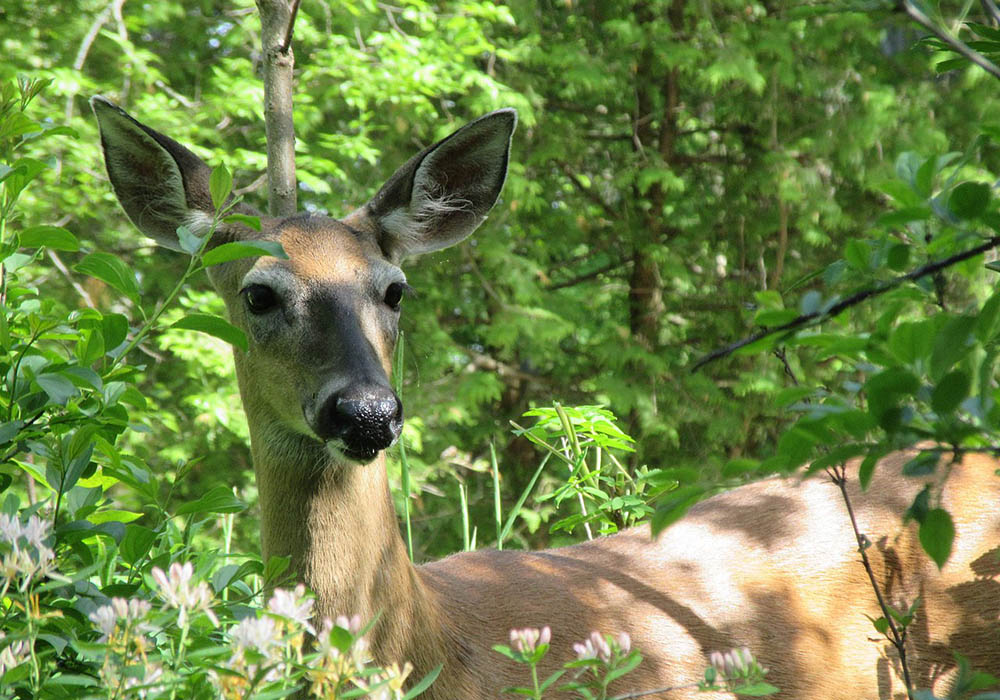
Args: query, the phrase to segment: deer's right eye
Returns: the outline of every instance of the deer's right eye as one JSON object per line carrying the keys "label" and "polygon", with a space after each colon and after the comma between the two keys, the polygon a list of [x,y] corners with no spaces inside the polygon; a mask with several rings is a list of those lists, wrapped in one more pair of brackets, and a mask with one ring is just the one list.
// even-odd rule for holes
{"label": "deer's right eye", "polygon": [[259,284],[250,284],[241,291],[250,312],[256,315],[260,315],[268,312],[275,308],[278,304],[278,299],[273,289],[267,286]]}

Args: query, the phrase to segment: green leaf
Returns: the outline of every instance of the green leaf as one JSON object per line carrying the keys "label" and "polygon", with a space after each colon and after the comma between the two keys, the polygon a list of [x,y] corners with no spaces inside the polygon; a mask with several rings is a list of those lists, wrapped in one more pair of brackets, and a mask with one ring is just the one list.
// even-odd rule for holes
{"label": "green leaf", "polygon": [[186,226],[179,226],[176,230],[179,244],[183,252],[193,255],[199,251],[205,239],[196,235]]}
{"label": "green leaf", "polygon": [[256,216],[245,215],[241,214],[232,214],[227,216],[222,220],[226,223],[236,223],[244,225],[257,231],[261,231],[261,225],[260,218]]}
{"label": "green leaf", "polygon": [[779,688],[762,681],[752,683],[739,686],[733,689],[733,693],[737,695],[760,697],[768,696],[778,692]]}
{"label": "green leaf", "polygon": [[171,328],[194,330],[216,337],[237,347],[246,353],[248,349],[248,342],[244,332],[221,317],[208,314],[194,313],[185,316],[173,324]]}
{"label": "green leaf", "polygon": [[698,502],[705,494],[707,490],[701,485],[686,485],[668,493],[656,502],[656,510],[651,519],[651,529],[654,537],[671,524],[681,518],[691,506]]}
{"label": "green leaf", "polygon": [[973,337],[972,333],[976,324],[976,318],[971,316],[958,316],[949,320],[939,331],[935,340],[931,358],[931,377],[936,378],[940,377],[971,350]]}
{"label": "green leaf", "polygon": [[124,315],[112,313],[113,314],[105,314],[101,320],[101,331],[104,338],[105,349],[109,351],[116,348],[126,341],[129,326],[128,320]]}
{"label": "green leaf", "polygon": [[862,490],[867,490],[873,476],[875,467],[876,467],[882,455],[877,453],[870,453],[862,461],[859,467],[858,477]]}
{"label": "green leaf", "polygon": [[156,539],[156,532],[151,529],[135,524],[128,524],[125,534],[119,546],[119,552],[123,560],[132,567],[148,553]]}
{"label": "green leaf", "polygon": [[267,255],[283,259],[289,259],[280,243],[269,241],[243,241],[222,244],[205,253],[202,259],[203,266],[207,267],[234,260],[250,257],[258,257]]}
{"label": "green leaf", "polygon": [[73,397],[77,394],[77,390],[74,384],[62,374],[42,374],[35,377],[35,381],[49,397],[53,403],[60,405],[65,405],[69,399]]}
{"label": "green leaf", "polygon": [[986,344],[1000,331],[1000,291],[992,295],[985,303],[980,311],[976,321],[975,334],[977,338],[981,343]]}
{"label": "green leaf", "polygon": [[939,416],[953,412],[969,394],[971,386],[971,378],[968,372],[957,368],[942,377],[932,391],[931,406]]}
{"label": "green leaf", "polygon": [[433,669],[417,683],[403,696],[403,700],[411,700],[417,697],[425,691],[436,680],[442,669],[442,665],[438,665]]}
{"label": "green leaf", "polygon": [[885,228],[892,229],[904,225],[913,221],[923,221],[931,218],[933,213],[931,209],[927,207],[916,206],[914,207],[905,207],[881,216],[877,221],[878,225]]}
{"label": "green leaf", "polygon": [[65,228],[54,226],[41,225],[27,228],[21,231],[18,236],[21,247],[34,248],[45,246],[52,249],[73,252],[79,250],[79,243],[76,237]]}
{"label": "green leaf", "polygon": [[124,294],[135,303],[139,304],[139,291],[133,271],[120,259],[110,254],[101,252],[96,252],[90,254],[74,266],[74,270],[103,281],[118,291]]}
{"label": "green leaf", "polygon": [[937,565],[941,569],[950,556],[955,534],[955,528],[950,514],[941,507],[929,510],[919,527],[919,538],[922,546],[925,551]]}
{"label": "green leaf", "polygon": [[948,201],[948,208],[957,216],[962,219],[976,219],[985,212],[991,197],[990,185],[984,183],[970,182],[964,182],[955,187],[952,191]]}
{"label": "green leaf", "polygon": [[888,618],[884,617],[874,618],[869,617],[876,631],[883,635],[884,635],[888,632],[890,628]]}
{"label": "green leaf", "polygon": [[212,170],[209,181],[209,188],[212,201],[216,210],[220,210],[232,191],[232,176],[224,165],[221,164]]}
{"label": "green leaf", "polygon": [[231,488],[224,486],[218,486],[211,489],[197,500],[183,504],[175,511],[175,515],[210,513],[231,513],[242,512],[248,506],[234,495]]}
{"label": "green leaf", "polygon": [[902,271],[908,266],[909,262],[911,249],[909,245],[900,243],[892,246],[889,250],[887,256],[887,263],[890,268],[895,271]]}
{"label": "green leaf", "polygon": [[871,250],[867,242],[859,239],[851,239],[845,247],[844,258],[853,268],[859,271],[866,271],[870,268]]}
{"label": "green leaf", "polygon": [[907,462],[903,467],[902,472],[904,476],[915,476],[919,477],[933,474],[940,460],[940,456],[933,452],[923,452],[918,455]]}

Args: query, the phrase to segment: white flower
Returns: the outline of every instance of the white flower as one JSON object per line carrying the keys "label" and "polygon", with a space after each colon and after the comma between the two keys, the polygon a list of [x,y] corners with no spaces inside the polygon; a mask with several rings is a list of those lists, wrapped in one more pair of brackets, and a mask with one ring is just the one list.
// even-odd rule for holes
{"label": "white flower", "polygon": [[19,520],[15,517],[8,516],[7,514],[0,514],[0,537],[4,541],[16,547],[21,536],[22,530]]}
{"label": "white flower", "polygon": [[207,583],[199,582],[192,587],[193,569],[191,562],[187,562],[182,565],[175,561],[169,568],[169,576],[160,567],[153,567],[151,573],[165,602],[165,607],[171,607],[179,610],[178,623],[183,628],[186,624],[188,612],[204,612],[217,627],[219,623],[211,607],[213,595]]}
{"label": "white flower", "polygon": [[4,632],[0,629],[0,646],[4,647],[0,651],[0,676],[2,676],[8,671],[20,665],[27,658],[29,649],[26,641],[22,640],[11,643],[3,646],[3,642],[6,636]]}
{"label": "white flower", "polygon": [[361,619],[359,615],[356,614],[349,618],[347,616],[341,615],[337,617],[334,624],[338,627],[346,630],[355,636],[360,632],[361,626]]}
{"label": "white flower", "polygon": [[595,631],[583,642],[574,644],[573,649],[579,660],[598,659],[598,658],[606,663],[611,661],[612,653],[610,646],[604,636]]}
{"label": "white flower", "polygon": [[357,614],[349,618],[343,616],[338,616],[335,623],[331,622],[328,617],[324,619],[317,637],[316,647],[323,658],[330,662],[336,662],[341,658],[342,654],[340,650],[333,642],[331,638],[331,632],[335,626],[350,632],[354,640],[349,650],[350,659],[358,669],[369,661],[367,640],[363,637],[358,636],[361,629],[361,618]]}
{"label": "white flower", "polygon": [[550,644],[551,636],[551,632],[550,627],[546,626],[540,630],[535,628],[513,629],[510,632],[510,638],[511,646],[517,651],[521,653],[531,653],[535,651],[538,645]]}
{"label": "white flower", "polygon": [[113,608],[109,605],[105,605],[98,608],[87,617],[98,627],[102,634],[98,641],[101,643],[107,642],[114,632],[117,622],[117,616]]}
{"label": "white flower", "polygon": [[149,602],[141,599],[127,599],[116,597],[107,604],[98,608],[87,617],[95,624],[102,633],[99,642],[104,643],[108,641],[114,633],[117,625],[127,627],[143,620],[152,608]]}
{"label": "white flower", "polygon": [[30,516],[27,525],[23,526],[16,517],[0,514],[0,541],[5,542],[11,548],[4,555],[0,565],[0,573],[9,580],[19,577],[25,577],[21,588],[26,588],[32,578],[47,575],[52,569],[52,563],[55,557],[53,550],[44,544],[43,540],[48,537],[51,526],[49,522],[41,519],[34,515]]}
{"label": "white flower", "polygon": [[22,530],[22,535],[30,545],[38,550],[47,549],[42,541],[47,538],[51,529],[51,523],[46,520],[42,520],[35,515],[31,515],[27,523]]}
{"label": "white flower", "polygon": [[294,622],[303,627],[311,634],[315,633],[310,621],[312,617],[313,599],[305,597],[305,585],[300,584],[291,592],[276,588],[268,604],[268,610],[272,613],[283,617]]}
{"label": "white flower", "polygon": [[280,642],[279,636],[280,632],[276,623],[272,618],[265,616],[260,618],[254,617],[246,617],[230,630],[230,637],[235,647],[239,650],[252,648],[267,657],[273,648]]}

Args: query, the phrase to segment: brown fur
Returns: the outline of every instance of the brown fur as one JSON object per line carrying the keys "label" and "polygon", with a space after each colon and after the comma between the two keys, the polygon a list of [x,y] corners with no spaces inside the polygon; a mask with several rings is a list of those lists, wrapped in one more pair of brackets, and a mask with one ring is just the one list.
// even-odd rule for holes
{"label": "brown fur", "polygon": [[[700,503],[655,541],[644,527],[563,549],[538,552],[476,551],[416,567],[407,558],[389,492],[383,454],[367,465],[348,461],[316,437],[309,420],[318,398],[359,379],[386,381],[396,334],[395,316],[380,299],[387,285],[403,278],[395,263],[403,256],[446,246],[470,234],[500,193],[514,118],[506,111],[478,120],[415,157],[395,174],[371,202],[340,222],[323,217],[263,218],[263,234],[238,226],[223,226],[218,240],[263,237],[281,241],[290,259],[263,258],[238,261],[211,269],[213,283],[226,302],[232,321],[247,332],[251,350],[236,353],[237,374],[249,424],[259,492],[263,556],[289,555],[292,569],[316,592],[319,617],[341,614],[379,617],[370,645],[378,663],[413,661],[417,678],[443,663],[442,675],[425,696],[431,700],[487,700],[528,679],[526,669],[507,662],[490,648],[506,641],[510,628],[552,626],[552,647],[546,673],[570,658],[572,645],[592,632],[627,632],[646,660],[612,689],[618,693],[689,684],[701,678],[709,653],[747,645],[769,670],[768,680],[782,688],[779,698],[846,700],[904,698],[897,656],[865,616],[880,617],[838,489],[823,478],[771,480],[748,485]],[[941,691],[957,650],[983,670],[1000,673],[1000,485],[996,462],[972,456],[954,467],[943,489],[943,505],[953,514],[958,533],[951,559],[940,572],[920,550],[915,524],[903,524],[902,515],[923,483],[899,476],[905,454],[885,459],[867,493],[859,493],[853,468],[851,494],[878,580],[891,604],[903,609],[921,599],[907,646],[914,683]],[[142,125],[103,99],[94,100],[114,189],[134,222],[166,246],[177,224],[205,219],[207,167],[183,147]],[[280,293],[281,310],[265,317],[252,317],[239,291],[249,284],[265,284]],[[688,688],[656,697],[687,698],[697,694]]]}

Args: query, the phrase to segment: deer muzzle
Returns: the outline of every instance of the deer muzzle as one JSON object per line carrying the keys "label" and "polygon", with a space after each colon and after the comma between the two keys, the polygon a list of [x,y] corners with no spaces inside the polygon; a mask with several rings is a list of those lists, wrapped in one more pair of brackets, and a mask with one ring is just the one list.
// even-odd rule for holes
{"label": "deer muzzle", "polygon": [[352,386],[326,397],[316,415],[313,429],[320,438],[334,445],[349,458],[361,462],[372,461],[378,452],[391,446],[400,436],[403,423],[403,409],[401,401],[390,388],[376,384]]}

